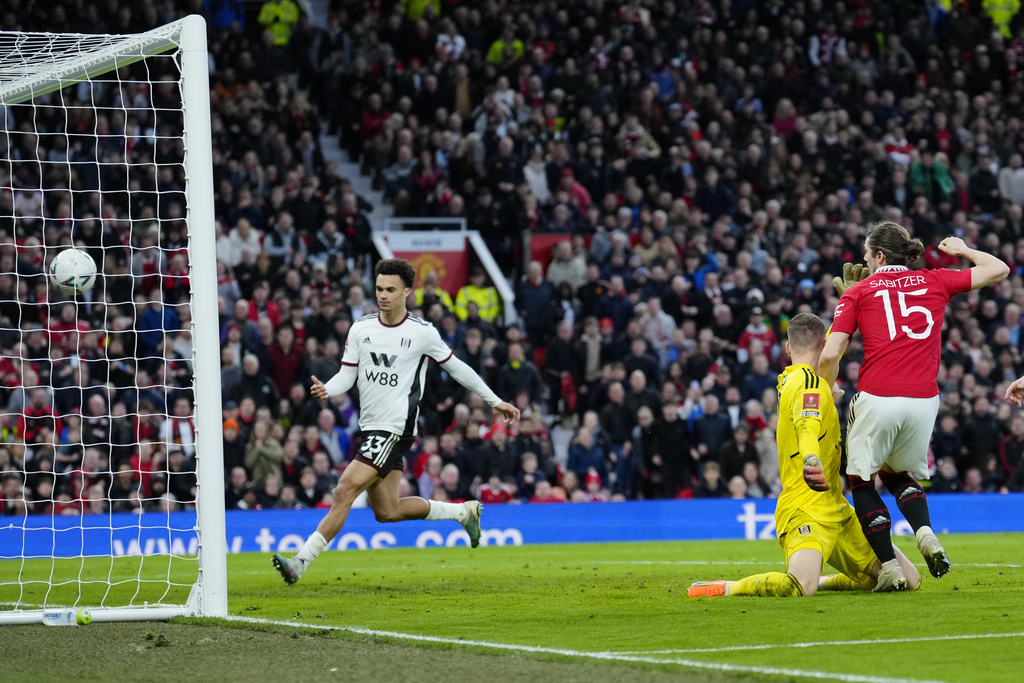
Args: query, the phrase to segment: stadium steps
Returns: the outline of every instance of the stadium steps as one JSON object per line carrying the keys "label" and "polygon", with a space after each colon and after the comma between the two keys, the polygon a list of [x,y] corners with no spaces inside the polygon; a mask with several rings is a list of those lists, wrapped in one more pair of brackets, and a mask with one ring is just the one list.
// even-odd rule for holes
{"label": "stadium steps", "polygon": [[[392,207],[384,202],[382,192],[373,189],[370,177],[361,175],[358,160],[353,162],[339,144],[339,136],[323,134],[319,135],[319,144],[325,161],[335,161],[338,165],[339,174],[350,179],[353,191],[368,200],[374,205],[374,209],[368,217],[374,229],[378,229],[382,226],[384,219],[391,217],[393,213]],[[326,26],[330,0],[302,0],[303,9],[309,14],[312,25],[322,28]]]}
{"label": "stadium steps", "polygon": [[335,135],[320,134],[319,141],[325,161],[337,161],[339,174],[350,179],[352,188],[356,194],[366,198],[374,205],[374,210],[367,215],[374,230],[382,228],[383,220],[392,216],[393,210],[391,206],[385,203],[382,192],[373,189],[370,176],[361,175],[359,164],[351,161],[346,151],[339,146],[339,137]]}

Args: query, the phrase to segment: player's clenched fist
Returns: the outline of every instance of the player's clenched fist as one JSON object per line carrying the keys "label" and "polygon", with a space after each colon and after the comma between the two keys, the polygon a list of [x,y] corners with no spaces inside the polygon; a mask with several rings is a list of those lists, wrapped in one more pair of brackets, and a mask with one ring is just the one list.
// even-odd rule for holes
{"label": "player's clenched fist", "polygon": [[939,250],[944,253],[959,257],[967,255],[968,247],[961,238],[951,236],[942,240],[938,246]]}
{"label": "player's clenched fist", "polygon": [[812,489],[819,492],[824,492],[829,490],[829,485],[826,481],[823,472],[821,460],[813,455],[809,455],[804,459],[803,477],[808,486]]}
{"label": "player's clenched fist", "polygon": [[323,383],[314,376],[311,377],[313,383],[311,387],[310,392],[313,398],[319,401],[326,401],[329,397],[328,393]]}

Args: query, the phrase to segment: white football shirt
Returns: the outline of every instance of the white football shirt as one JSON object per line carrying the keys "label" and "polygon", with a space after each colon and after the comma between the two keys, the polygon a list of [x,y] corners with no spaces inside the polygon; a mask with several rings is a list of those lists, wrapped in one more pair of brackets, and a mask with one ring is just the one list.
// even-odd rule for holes
{"label": "white football shirt", "polygon": [[409,314],[400,324],[389,326],[381,322],[376,313],[358,319],[351,325],[342,359],[342,364],[356,367],[360,407],[360,427],[362,431],[381,430],[405,436],[415,436],[419,410],[429,358],[443,364],[454,355],[433,325]]}

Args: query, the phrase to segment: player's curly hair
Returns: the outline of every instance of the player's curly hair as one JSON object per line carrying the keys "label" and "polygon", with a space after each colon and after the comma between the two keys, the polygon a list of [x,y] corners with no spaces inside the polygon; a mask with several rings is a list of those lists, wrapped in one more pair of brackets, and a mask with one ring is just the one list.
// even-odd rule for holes
{"label": "player's curly hair", "polygon": [[383,259],[377,262],[375,269],[375,278],[381,275],[394,275],[400,277],[405,287],[410,288],[414,287],[416,275],[415,270],[411,263],[405,259],[395,258],[390,259]]}
{"label": "player's curly hair", "polygon": [[908,231],[901,225],[892,221],[882,221],[869,226],[867,230],[867,240],[872,251],[880,251],[886,256],[886,265],[909,265],[918,259],[924,252],[924,246],[921,240],[911,237]]}

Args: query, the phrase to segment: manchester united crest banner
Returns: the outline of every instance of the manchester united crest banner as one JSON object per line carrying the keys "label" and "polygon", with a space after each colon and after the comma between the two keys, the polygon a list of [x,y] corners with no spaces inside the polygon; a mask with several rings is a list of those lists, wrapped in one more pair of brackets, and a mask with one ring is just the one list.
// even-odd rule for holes
{"label": "manchester united crest banner", "polygon": [[454,298],[459,289],[466,284],[468,275],[466,234],[460,232],[386,232],[385,237],[396,258],[401,258],[411,261],[417,273],[416,288],[421,287],[426,274],[432,271],[437,272],[439,286]]}

